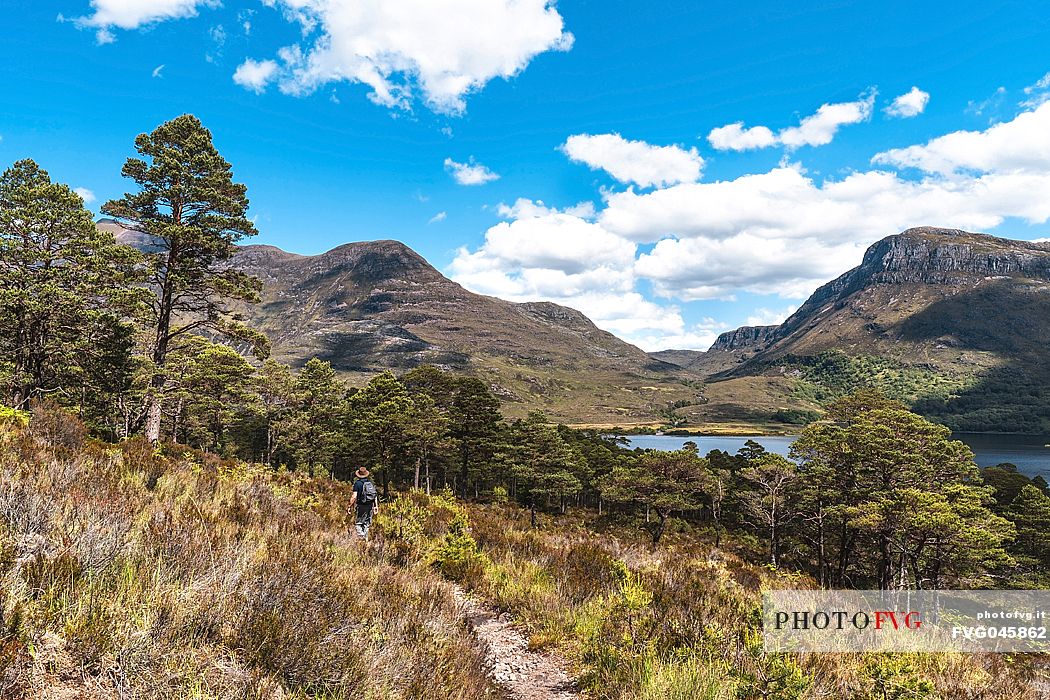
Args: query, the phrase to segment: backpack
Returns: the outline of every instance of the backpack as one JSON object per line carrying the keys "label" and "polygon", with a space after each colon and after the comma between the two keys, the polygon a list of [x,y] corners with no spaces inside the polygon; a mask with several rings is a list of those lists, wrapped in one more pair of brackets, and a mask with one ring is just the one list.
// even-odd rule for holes
{"label": "backpack", "polygon": [[377,491],[375,486],[371,479],[365,478],[362,483],[362,487],[359,498],[359,503],[365,505],[374,503],[377,499]]}

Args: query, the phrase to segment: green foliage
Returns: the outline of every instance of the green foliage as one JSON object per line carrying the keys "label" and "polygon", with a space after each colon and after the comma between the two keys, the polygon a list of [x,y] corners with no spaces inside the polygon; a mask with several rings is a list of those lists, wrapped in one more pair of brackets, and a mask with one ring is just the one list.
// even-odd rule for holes
{"label": "green foliage", "polygon": [[29,412],[11,408],[7,406],[0,405],[0,425],[24,427],[28,425],[29,421]]}
{"label": "green foliage", "polygon": [[864,387],[874,389],[889,398],[911,406],[921,401],[943,401],[957,396],[975,384],[975,377],[945,374],[928,367],[908,366],[884,357],[862,355],[856,356],[837,350],[833,350],[814,356],[790,356],[781,361],[781,367],[797,372],[801,381],[793,394],[795,398],[821,403],[827,403]]}
{"label": "green foliage", "polygon": [[773,414],[772,420],[793,425],[805,425],[819,419],[822,415],[818,412],[799,409],[780,409]]}
{"label": "green foliage", "polygon": [[[981,487],[971,451],[961,442],[950,440],[950,430],[871,396],[855,396],[831,408],[844,423],[810,425],[792,447],[792,454],[801,461],[798,507],[805,525],[799,534],[818,553],[817,574],[824,584],[841,585],[847,580],[866,581],[883,588],[900,586],[937,588],[947,585],[981,585],[988,570],[1009,562],[1004,545],[1013,535],[1011,523],[989,511],[990,489]],[[860,552],[876,553],[867,562]]]}
{"label": "green foliage", "polygon": [[463,581],[476,574],[477,569],[484,566],[484,559],[478,550],[476,542],[470,534],[467,513],[460,511],[453,519],[449,526],[448,532],[442,540],[435,554],[435,562],[442,574],[449,579],[456,581]]}
{"label": "green foliage", "polygon": [[632,462],[615,468],[599,482],[603,498],[611,502],[636,503],[651,509],[657,515],[657,523],[651,530],[653,545],[658,544],[666,528],[667,520],[676,513],[700,509],[703,505],[703,492],[711,487],[711,480],[706,470],[707,462],[688,449],[675,452],[647,451]]}
{"label": "green foliage", "polygon": [[31,160],[21,160],[0,174],[0,358],[0,378],[7,401],[15,408],[26,408],[32,399],[48,395],[95,417],[112,409],[115,396],[130,380],[130,329],[119,317],[133,311],[141,296],[129,287],[136,280],[138,255],[130,249],[116,244],[111,233],[97,229],[81,198],[66,185],[52,182],[47,172]]}
{"label": "green foliage", "polygon": [[146,254],[147,284],[156,297],[144,307],[141,319],[147,330],[146,358],[154,365],[147,397],[149,412],[146,428],[148,438],[155,443],[159,439],[162,408],[167,381],[166,364],[169,354],[186,334],[205,331],[251,344],[263,356],[268,348],[264,335],[245,326],[238,315],[230,312],[229,301],[256,301],[261,282],[224,264],[233,254],[237,242],[258,232],[246,215],[248,204],[245,185],[234,183],[230,164],[224,160],[213,145],[211,133],[193,115],[182,115],[135,139],[135,148],[143,158],[128,158],[121,173],[136,184],[138,191],[104,204],[101,210],[130,228],[149,236],[157,251]]}
{"label": "green foliage", "polygon": [[865,687],[854,694],[853,700],[920,700],[937,697],[934,684],[919,673],[906,655],[878,655],[869,657],[861,670],[867,682]]}
{"label": "green foliage", "polygon": [[1036,486],[1024,485],[1006,511],[1006,515],[1013,523],[1016,529],[1016,537],[1009,550],[1015,555],[1020,570],[1011,572],[1018,587],[1044,588],[1050,585],[1050,517],[1050,497]]}
{"label": "green foliage", "polygon": [[543,414],[531,414],[527,419],[518,421],[511,426],[509,451],[512,456],[511,474],[517,482],[520,496],[526,499],[531,508],[535,508],[539,499],[558,499],[563,505],[565,498],[579,492],[586,477],[587,463],[580,453],[564,440],[556,427],[548,424]]}

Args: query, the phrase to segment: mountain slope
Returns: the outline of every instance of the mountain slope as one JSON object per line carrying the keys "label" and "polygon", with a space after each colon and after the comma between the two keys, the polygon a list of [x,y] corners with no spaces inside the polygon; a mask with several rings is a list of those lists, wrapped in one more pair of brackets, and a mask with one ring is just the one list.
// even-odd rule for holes
{"label": "mountain slope", "polygon": [[[339,372],[363,378],[386,369],[400,372],[427,362],[474,375],[485,380],[504,401],[511,416],[539,408],[561,420],[585,423],[659,422],[668,403],[699,401],[695,375],[675,365],[652,358],[640,349],[600,329],[579,311],[547,302],[515,303],[473,293],[447,278],[404,244],[390,240],[348,243],[320,255],[303,256],[265,245],[241,245],[229,264],[263,281],[262,302],[241,308],[249,323],[270,337],[275,358],[298,367],[314,356],[329,361]],[[106,219],[98,225],[114,232],[121,241],[144,251],[156,250],[157,242]]]}
{"label": "mountain slope", "polygon": [[[878,241],[867,250],[861,265],[820,288],[779,327],[761,331],[761,344],[728,343],[716,353],[729,351],[735,359],[719,368],[706,359],[713,380],[760,376],[789,376],[814,384],[826,394],[860,384],[878,385],[959,429],[1034,432],[1050,429],[1050,407],[1043,398],[1050,383],[1050,357],[1044,344],[1050,330],[1050,245],[1005,239],[963,231],[925,227],[912,229]],[[695,359],[689,366],[698,369],[704,362]]]}
{"label": "mountain slope", "polygon": [[261,303],[246,309],[249,319],[272,339],[276,358],[298,366],[313,356],[328,360],[341,372],[369,374],[386,369],[401,371],[426,362],[469,372],[486,380],[516,413],[539,408],[560,419],[587,422],[653,420],[667,402],[695,400],[696,390],[685,383],[692,375],[671,364],[652,359],[641,350],[598,328],[579,311],[545,302],[519,304],[472,293],[448,279],[402,243],[387,240],[345,244],[318,256],[297,256],[269,246],[242,246],[232,261],[233,266],[260,278],[264,285]]}

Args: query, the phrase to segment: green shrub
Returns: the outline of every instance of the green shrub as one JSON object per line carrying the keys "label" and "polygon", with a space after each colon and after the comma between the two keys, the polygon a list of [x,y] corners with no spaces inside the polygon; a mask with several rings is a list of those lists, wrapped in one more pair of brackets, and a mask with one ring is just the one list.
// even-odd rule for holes
{"label": "green shrub", "polygon": [[460,512],[453,519],[445,536],[441,542],[435,554],[435,562],[443,575],[453,581],[463,582],[472,577],[477,575],[479,570],[484,567],[484,559],[478,550],[477,544],[470,534],[467,516],[465,512]]}

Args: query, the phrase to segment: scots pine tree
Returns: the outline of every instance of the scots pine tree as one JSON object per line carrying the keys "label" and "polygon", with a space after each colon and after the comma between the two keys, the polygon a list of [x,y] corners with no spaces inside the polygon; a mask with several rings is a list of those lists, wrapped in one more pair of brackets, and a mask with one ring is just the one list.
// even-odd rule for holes
{"label": "scots pine tree", "polygon": [[106,203],[101,210],[130,229],[149,235],[154,251],[146,254],[148,285],[156,293],[146,312],[144,322],[147,328],[146,352],[152,364],[145,433],[153,443],[160,439],[162,407],[167,379],[166,364],[170,352],[188,335],[193,333],[241,339],[262,350],[266,339],[246,327],[231,309],[231,302],[256,300],[261,285],[257,279],[231,268],[228,264],[237,242],[258,232],[246,215],[248,204],[245,185],[234,182],[231,166],[214,147],[211,133],[193,115],[182,115],[135,139],[135,148],[142,157],[128,158],[121,173],[135,182],[137,191]]}
{"label": "scots pine tree", "polygon": [[33,397],[52,396],[69,405],[82,407],[104,402],[105,397],[95,395],[125,381],[129,372],[130,332],[118,313],[134,304],[134,292],[127,287],[134,275],[135,252],[116,243],[111,233],[97,229],[80,196],[65,185],[52,182],[47,172],[31,160],[21,160],[0,175],[0,350],[8,364],[4,373],[8,403],[15,408],[24,408]]}

